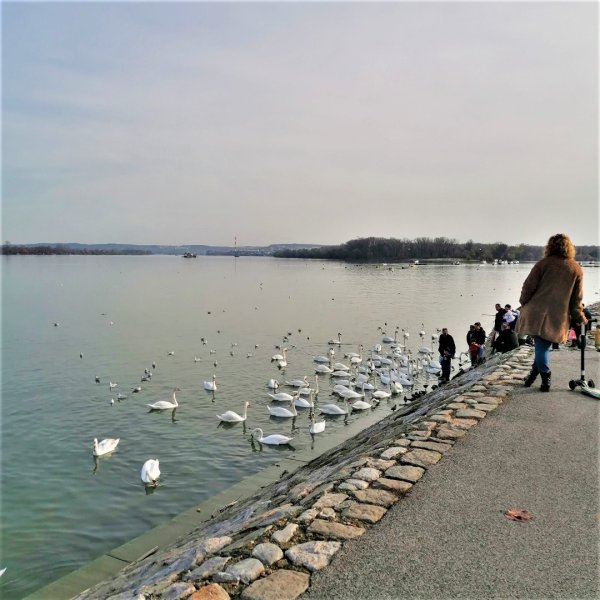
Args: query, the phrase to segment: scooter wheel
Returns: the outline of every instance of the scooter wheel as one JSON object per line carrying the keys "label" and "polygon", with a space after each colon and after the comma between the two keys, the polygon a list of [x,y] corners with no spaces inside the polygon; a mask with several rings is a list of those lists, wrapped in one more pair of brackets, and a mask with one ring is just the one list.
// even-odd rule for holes
{"label": "scooter wheel", "polygon": [[570,390],[575,390],[576,384],[577,383],[573,380],[570,380],[568,385],[569,385]]}
{"label": "scooter wheel", "polygon": [[588,380],[588,387],[593,388],[595,387],[595,384],[593,380]]}

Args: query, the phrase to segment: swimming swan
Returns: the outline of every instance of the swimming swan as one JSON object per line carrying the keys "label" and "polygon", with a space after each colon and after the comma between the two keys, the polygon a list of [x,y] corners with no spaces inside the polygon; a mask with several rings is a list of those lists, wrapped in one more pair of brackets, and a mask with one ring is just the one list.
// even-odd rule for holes
{"label": "swimming swan", "polygon": [[143,464],[140,475],[142,482],[146,485],[150,485],[155,486],[158,484],[158,480],[160,476],[159,462],[158,459],[149,459]]}
{"label": "swimming swan", "polygon": [[344,399],[344,408],[343,408],[336,404],[325,404],[319,408],[320,412],[324,414],[335,415],[346,415],[349,411],[346,397]]}
{"label": "swimming swan", "polygon": [[205,390],[210,391],[215,391],[217,390],[216,379],[216,374],[213,375],[213,380],[211,381],[204,381],[203,385]]}
{"label": "swimming swan", "polygon": [[175,392],[180,390],[179,388],[175,388],[173,392],[173,401],[171,402],[162,400],[157,402],[153,404],[146,404],[153,410],[163,410],[174,409],[179,406],[176,397]]}
{"label": "swimming swan", "polygon": [[230,410],[220,415],[216,417],[222,421],[229,422],[242,422],[246,420],[247,416],[247,407],[251,404],[245,400],[244,405],[243,415],[241,416],[235,412]]}
{"label": "swimming swan", "polygon": [[[286,418],[296,417],[298,413],[297,412],[292,398],[291,405],[292,410],[280,406],[270,407],[272,406],[267,406],[270,415],[275,417]],[[298,398],[298,395],[295,397]]]}
{"label": "swimming swan", "polygon": [[[263,431],[261,428],[257,428],[252,431],[251,436],[252,438],[257,440],[260,444],[279,445],[285,445],[289,443],[293,438],[280,434],[272,434],[263,438]],[[255,437],[255,432],[258,432],[260,437]]]}
{"label": "swimming swan", "polygon": [[94,437],[93,444],[93,456],[101,456],[109,453],[115,450],[119,443],[120,439],[113,439],[109,438],[102,440],[99,444],[97,439]]}
{"label": "swimming swan", "polygon": [[269,393],[267,394],[272,400],[276,401],[280,401],[287,402],[291,401],[295,398],[294,397],[284,392],[279,392],[275,394]]}
{"label": "swimming swan", "polygon": [[315,417],[313,413],[311,416],[311,424],[309,428],[309,433],[311,434],[315,434],[323,432],[325,430],[326,422],[325,420],[315,422]]}

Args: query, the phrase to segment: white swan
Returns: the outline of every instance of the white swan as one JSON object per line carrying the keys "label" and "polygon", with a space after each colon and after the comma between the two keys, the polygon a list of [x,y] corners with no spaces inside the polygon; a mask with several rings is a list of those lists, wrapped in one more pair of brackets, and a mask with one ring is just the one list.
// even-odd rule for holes
{"label": "white swan", "polygon": [[314,392],[311,388],[309,391],[309,400],[300,397],[298,394],[294,400],[294,406],[301,408],[314,408],[313,394]]}
{"label": "white swan", "polygon": [[180,388],[175,388],[173,392],[173,396],[172,397],[173,401],[171,402],[163,400],[157,402],[153,404],[146,404],[153,410],[163,410],[174,409],[179,406],[176,397],[176,391],[180,391]]}
{"label": "white swan", "polygon": [[323,355],[313,356],[313,362],[322,363],[327,363],[330,361],[329,357],[327,357]]}
{"label": "white swan", "polygon": [[338,332],[337,337],[338,335],[338,339],[337,340],[333,339],[330,339],[328,342],[329,345],[341,345],[341,333]]}
{"label": "white swan", "polygon": [[282,351],[283,355],[282,360],[281,358],[278,362],[278,368],[280,369],[285,369],[283,368],[287,367],[287,362],[286,353],[287,349],[285,347]]}
{"label": "white swan", "polygon": [[279,383],[277,379],[271,378],[267,383],[267,387],[270,389],[276,389],[279,387]]}
{"label": "white swan", "polygon": [[346,415],[349,411],[346,397],[344,399],[344,408],[343,408],[336,404],[326,404],[320,407],[319,406],[319,411],[324,414],[335,415]]}
{"label": "white swan", "polygon": [[[387,399],[391,398],[391,391],[387,391],[381,390],[374,390],[376,391],[372,392],[372,397],[378,400]],[[387,383],[388,390],[390,389],[390,387],[391,383]]]}
{"label": "white swan", "polygon": [[140,475],[141,479],[144,484],[149,485],[156,486],[158,482],[160,475],[159,463],[158,459],[149,459],[143,464]]}
{"label": "white swan", "polygon": [[387,344],[391,343],[395,343],[397,340],[397,335],[398,331],[396,329],[394,337],[388,336],[389,335],[384,335],[382,338],[382,342]]}
{"label": "white swan", "polygon": [[205,390],[210,391],[215,391],[217,390],[216,379],[216,374],[214,374],[212,380],[213,381],[204,381],[203,385]]}
{"label": "white swan", "polygon": [[320,421],[316,422],[315,419],[315,415],[311,413],[311,424],[309,428],[309,433],[312,435],[323,432],[325,430],[326,422],[325,420]]}
{"label": "white swan", "polygon": [[102,440],[99,444],[98,439],[94,438],[93,443],[93,456],[101,456],[109,453],[115,450],[119,443],[120,439],[113,439],[109,438]]}
{"label": "white swan", "polygon": [[390,390],[392,394],[392,395],[401,394],[403,393],[403,388],[402,384],[398,381],[392,381],[390,385]]}
{"label": "white swan", "polygon": [[284,392],[279,392],[275,394],[268,393],[267,395],[272,399],[272,400],[282,402],[286,402],[293,401],[294,397],[291,395]]}
{"label": "white swan", "polygon": [[[291,402],[291,410],[280,406],[267,406],[270,415],[275,417],[286,418],[296,417],[298,413],[297,414],[296,408],[294,402],[294,398]],[[298,398],[298,395],[295,397]]]}
{"label": "white swan", "polygon": [[334,372],[330,373],[330,376],[335,378],[344,377],[348,377],[349,373],[349,371],[339,370],[337,371],[332,371]]}
{"label": "white swan", "polygon": [[338,395],[345,399],[353,400],[357,400],[363,398],[364,398],[364,387],[365,386],[361,385],[362,392],[360,393],[348,388],[345,389],[338,392],[337,391]]}
{"label": "white swan", "polygon": [[[252,431],[251,436],[252,438],[257,440],[260,444],[279,445],[285,445],[289,443],[293,438],[280,434],[272,434],[265,437],[263,435],[263,430],[260,428],[256,428]],[[259,432],[259,437],[255,437],[255,432]]]}
{"label": "white swan", "polygon": [[326,365],[324,364],[318,364],[315,368],[315,373],[322,374],[330,374],[334,372],[334,370]]}
{"label": "white swan", "polygon": [[307,376],[303,376],[305,377],[302,379],[295,379],[291,381],[285,381],[286,385],[293,387],[300,388],[305,387],[309,387]]}
{"label": "white swan", "polygon": [[365,401],[361,400],[356,400],[351,406],[351,408],[355,411],[359,411],[366,410],[373,407],[372,406],[371,404]]}
{"label": "white swan", "polygon": [[229,422],[242,422],[246,420],[247,416],[247,407],[251,404],[245,400],[244,405],[243,415],[241,416],[235,412],[230,410],[220,415],[216,417],[222,421]]}
{"label": "white swan", "polygon": [[298,393],[301,395],[306,395],[313,394],[318,396],[319,392],[319,378],[318,374],[315,374],[315,388],[306,387],[300,388],[298,389]]}

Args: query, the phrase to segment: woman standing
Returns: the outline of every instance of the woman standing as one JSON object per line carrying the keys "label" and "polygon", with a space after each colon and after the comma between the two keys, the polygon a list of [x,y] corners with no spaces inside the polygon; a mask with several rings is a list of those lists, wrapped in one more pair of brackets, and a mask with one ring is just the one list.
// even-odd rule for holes
{"label": "woman standing", "polygon": [[530,387],[540,373],[542,381],[541,391],[548,392],[550,388],[549,350],[552,344],[564,342],[567,336],[570,318],[578,323],[587,322],[582,310],[582,287],[583,273],[581,268],[575,260],[575,248],[567,235],[557,234],[549,238],[544,251],[544,258],[535,264],[523,285],[520,298],[522,309],[516,327],[516,333],[533,335],[535,350],[535,356],[531,371],[524,381],[525,387]]}

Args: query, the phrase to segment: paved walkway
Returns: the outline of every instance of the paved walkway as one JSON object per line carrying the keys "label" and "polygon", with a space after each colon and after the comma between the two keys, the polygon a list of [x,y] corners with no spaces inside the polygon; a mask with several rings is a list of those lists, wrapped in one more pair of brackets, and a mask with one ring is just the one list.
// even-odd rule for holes
{"label": "paved walkway", "polygon": [[[530,389],[516,388],[511,398],[467,434],[438,465],[429,468],[423,480],[374,527],[358,540],[347,541],[327,568],[312,575],[310,590],[302,596],[302,600],[432,598],[538,598],[600,598],[599,567],[600,517],[599,494],[599,401],[568,390],[567,382],[580,374],[579,351],[562,350],[551,354],[553,377],[551,393],[539,393],[539,381]],[[600,386],[600,352],[586,351],[587,373]],[[503,514],[509,508],[526,509],[535,519],[528,523],[509,521]]]}

